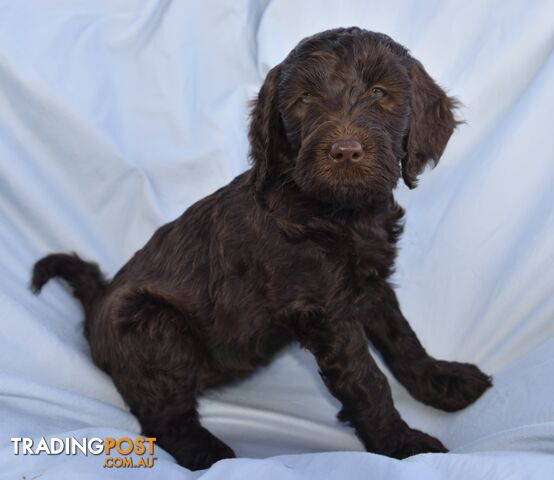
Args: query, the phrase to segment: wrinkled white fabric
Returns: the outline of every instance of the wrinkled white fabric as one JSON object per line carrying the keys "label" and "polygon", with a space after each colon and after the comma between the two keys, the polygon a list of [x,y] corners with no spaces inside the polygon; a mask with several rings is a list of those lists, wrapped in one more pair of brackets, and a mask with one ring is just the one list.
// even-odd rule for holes
{"label": "wrinkled white fabric", "polygon": [[[461,479],[552,478],[554,467],[554,165],[552,120],[554,116],[553,1],[492,0],[488,2],[277,0],[272,1],[68,0],[0,0],[0,421],[0,478],[57,479],[92,478],[317,479]],[[27,288],[32,263],[48,252],[73,251],[98,262],[110,276],[146,241],[157,227],[179,215],[187,206],[224,184],[247,167],[247,101],[255,95],[265,74],[304,36],[331,27],[354,25],[385,32],[408,47],[437,81],[463,102],[462,124],[452,138],[438,168],[424,175],[417,190],[398,189],[397,197],[408,211],[395,280],[403,309],[428,351],[436,357],[475,362],[495,378],[495,387],[467,410],[451,415],[422,406],[391,378],[396,405],[410,424],[438,436],[452,450],[451,454],[418,456],[400,462],[364,452],[350,429],[334,419],[339,404],[325,391],[313,359],[293,345],[270,366],[241,384],[211,392],[200,403],[204,423],[232,446],[241,458],[220,462],[207,471],[191,473],[175,464],[169,455],[157,448],[158,463],[152,470],[107,470],[95,456],[13,456],[10,436],[126,436],[139,433],[139,424],[130,414],[109,378],[92,364],[82,330],[81,308],[59,281],[51,281],[37,298]]]}

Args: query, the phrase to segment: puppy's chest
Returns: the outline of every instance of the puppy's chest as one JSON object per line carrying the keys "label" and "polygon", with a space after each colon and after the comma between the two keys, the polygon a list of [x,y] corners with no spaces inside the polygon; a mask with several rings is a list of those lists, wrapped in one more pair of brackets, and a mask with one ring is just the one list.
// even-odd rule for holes
{"label": "puppy's chest", "polygon": [[385,278],[390,275],[396,255],[396,247],[390,240],[390,235],[385,226],[381,221],[376,220],[356,223],[345,225],[341,235],[334,239],[335,248],[326,252],[326,257],[329,263],[333,266],[335,271],[340,272],[340,276],[345,283],[354,285],[359,283],[362,287],[366,282],[381,278]]}
{"label": "puppy's chest", "polygon": [[[386,278],[392,273],[396,252],[394,237],[385,218],[370,218],[363,221],[335,222],[327,228],[314,229],[305,237],[304,241],[297,243],[294,257],[294,263],[289,265],[293,271],[299,272],[299,266],[306,266],[302,269],[302,275],[295,277],[304,279],[304,275],[309,274],[310,283],[323,292],[339,288],[353,291],[362,289],[375,280]],[[293,283],[295,276],[289,276]]]}

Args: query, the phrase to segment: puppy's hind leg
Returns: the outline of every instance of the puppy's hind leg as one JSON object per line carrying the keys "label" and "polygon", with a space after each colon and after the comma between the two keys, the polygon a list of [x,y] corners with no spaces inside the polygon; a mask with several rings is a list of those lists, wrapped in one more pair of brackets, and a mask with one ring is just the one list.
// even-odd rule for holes
{"label": "puppy's hind leg", "polygon": [[197,396],[199,392],[198,373],[209,360],[185,315],[160,297],[134,292],[120,301],[115,311],[114,332],[116,336],[116,348],[112,355],[110,370],[115,383],[123,397],[139,420],[145,435],[156,437],[156,443],[170,453],[180,465],[192,470],[204,469],[221,459],[235,457],[233,450],[212,434],[200,424],[197,408]]}

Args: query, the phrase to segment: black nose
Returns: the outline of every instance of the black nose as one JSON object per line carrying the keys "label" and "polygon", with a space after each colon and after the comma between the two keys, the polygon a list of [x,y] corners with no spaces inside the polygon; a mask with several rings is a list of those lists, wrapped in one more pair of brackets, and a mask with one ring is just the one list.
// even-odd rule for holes
{"label": "black nose", "polygon": [[359,141],[348,139],[346,140],[339,140],[332,144],[329,154],[333,161],[340,163],[345,162],[357,162],[362,159],[363,155],[363,148]]}

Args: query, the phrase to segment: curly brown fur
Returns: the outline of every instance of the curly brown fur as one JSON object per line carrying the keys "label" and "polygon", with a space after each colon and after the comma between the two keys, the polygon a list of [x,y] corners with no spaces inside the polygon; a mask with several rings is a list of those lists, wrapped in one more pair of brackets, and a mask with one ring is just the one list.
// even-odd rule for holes
{"label": "curly brown fur", "polygon": [[324,382],[343,405],[338,418],[352,425],[367,450],[398,458],[424,452],[446,452],[440,441],[408,426],[394,407],[388,383],[368,352],[368,339],[375,345],[397,379],[421,402],[451,412],[473,403],[491,384],[490,379],[473,365],[435,360],[427,354],[403,316],[390,283],[403,213],[391,194],[400,177],[412,188],[427,163],[437,163],[456,124],[452,111],[456,104],[427,74],[420,63],[387,36],[355,28],[330,30],[303,40],[282,63],[270,71],[253,106],[249,134],[253,167],[223,188],[189,208],[179,219],[161,227],[108,284],[95,266],[69,255],[51,255],[36,263],[32,283],[37,290],[53,275],[66,279],[85,306],[86,330],[95,363],[108,372],[147,434],[158,437],[158,443],[189,469],[205,469],[217,460],[235,456],[231,449],[201,426],[196,408],[197,398],[206,389],[245,377],[258,367],[267,364],[278,350],[295,339],[315,356]]}

